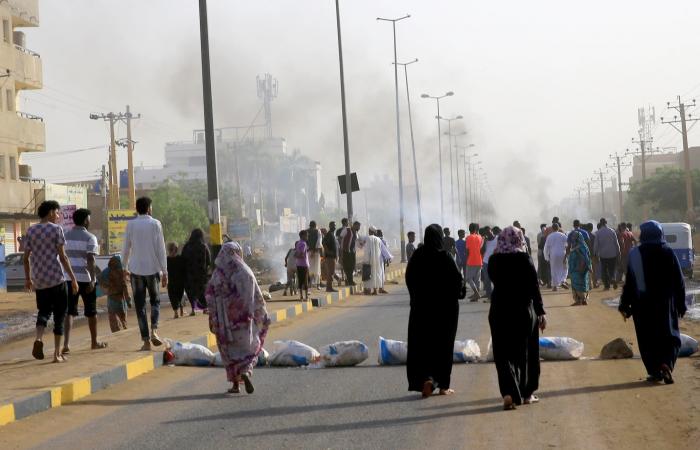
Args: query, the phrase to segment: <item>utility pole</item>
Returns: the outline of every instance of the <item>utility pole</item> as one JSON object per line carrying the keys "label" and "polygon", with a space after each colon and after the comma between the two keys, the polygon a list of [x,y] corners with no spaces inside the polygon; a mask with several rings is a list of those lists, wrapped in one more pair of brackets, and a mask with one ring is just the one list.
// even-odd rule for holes
{"label": "utility pole", "polygon": [[624,158],[624,155],[620,155],[616,152],[614,155],[610,155],[610,159],[614,161],[613,167],[606,165],[606,167],[614,169],[616,166],[618,178],[617,188],[618,192],[619,214],[619,220],[623,220],[624,215],[622,186],[623,184],[621,176],[621,171],[622,167],[627,167],[632,164],[625,164],[621,163],[621,159]]}
{"label": "utility pole", "polygon": [[344,71],[342,45],[339,6],[339,0],[335,0],[336,12],[337,35],[339,59],[341,102],[343,134],[344,152],[345,175],[347,210],[348,221],[352,226],[353,216],[352,188],[350,162],[349,145],[346,108],[344,77]]}
{"label": "utility pole", "polygon": [[592,205],[592,199],[591,188],[592,180],[589,179],[584,182],[587,184],[587,197],[588,211],[589,215],[593,216]]}
{"label": "utility pole", "polygon": [[126,123],[127,133],[128,167],[128,179],[129,187],[128,185],[129,205],[130,209],[135,209],[136,205],[135,190],[135,183],[133,157],[134,143],[132,139],[131,121],[133,117],[138,119],[142,116],[138,113],[135,117],[131,114],[129,105],[126,105]]}
{"label": "utility pole", "polygon": [[394,63],[395,93],[396,121],[397,150],[398,152],[398,172],[399,194],[400,218],[400,231],[401,253],[401,263],[407,262],[405,244],[404,221],[403,183],[402,162],[400,131],[399,101],[398,82],[398,70],[397,57],[396,34],[396,22],[409,18],[411,15],[407,15],[396,19],[376,18],[379,21],[391,22],[393,31]]}
{"label": "utility pole", "polygon": [[[675,129],[681,133],[683,142],[684,160],[687,211],[686,212],[686,217],[691,226],[694,225],[694,202],[692,188],[692,176],[690,168],[690,158],[687,134],[688,130],[687,126],[687,122],[692,122],[691,129],[699,119],[693,118],[691,113],[686,118],[686,106],[695,107],[696,103],[693,98],[692,105],[687,105],[682,101],[680,96],[677,96],[678,106],[671,106],[671,102],[667,102],[668,109],[674,109],[678,112],[680,117],[674,115],[673,120],[665,122],[663,117],[661,117],[661,122],[670,125]],[[681,130],[675,125],[681,123]]]}
{"label": "utility pole", "polygon": [[420,192],[420,188],[417,167],[414,134],[413,129],[410,96],[409,86],[407,72],[407,66],[414,63],[418,62],[418,58],[408,63],[397,63],[404,67],[406,90],[408,115],[413,159],[414,177],[416,185],[417,210],[419,231],[418,229],[419,238],[422,242],[423,236],[423,229],[421,205]]}
{"label": "utility pole", "polygon": [[598,175],[600,180],[601,194],[601,201],[602,213],[603,217],[605,214],[605,197],[604,178],[605,170],[604,172],[601,168],[599,170],[594,172],[594,174]]}
{"label": "utility pole", "polygon": [[116,160],[116,146],[114,125],[115,121],[122,118],[122,113],[117,114],[110,112],[108,113],[90,114],[90,119],[95,120],[104,120],[109,122],[110,132],[110,144],[109,167],[110,184],[109,189],[109,209],[120,209],[119,190],[119,177]]}
{"label": "utility pole", "polygon": [[199,12],[200,34],[203,98],[205,133],[205,140],[208,196],[208,213],[210,224],[210,238],[213,249],[213,255],[215,258],[222,244],[222,235],[220,215],[220,209],[215,141],[214,131],[212,97],[209,50],[207,7],[206,0],[199,0]]}
{"label": "utility pole", "polygon": [[642,181],[646,180],[646,166],[647,144],[651,144],[653,142],[653,138],[649,136],[648,140],[644,135],[643,130],[641,127],[639,130],[639,137],[638,141],[632,138],[632,143],[638,143],[640,148],[639,153],[641,160],[642,177]]}

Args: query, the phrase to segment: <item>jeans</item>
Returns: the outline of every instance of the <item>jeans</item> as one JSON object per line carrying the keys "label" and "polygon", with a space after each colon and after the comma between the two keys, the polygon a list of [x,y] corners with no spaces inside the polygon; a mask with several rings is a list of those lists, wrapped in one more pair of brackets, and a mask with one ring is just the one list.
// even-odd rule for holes
{"label": "jeans", "polygon": [[157,274],[146,276],[131,274],[131,282],[133,293],[134,304],[142,340],[148,340],[150,335],[146,313],[146,292],[148,292],[150,298],[151,312],[151,328],[155,331],[158,327],[160,301],[158,284],[161,277]]}
{"label": "jeans", "polygon": [[600,258],[602,277],[603,284],[606,289],[610,287],[611,283],[617,284],[616,277],[615,278],[618,258],[614,257],[612,258]]}
{"label": "jeans", "polygon": [[467,284],[473,291],[475,296],[479,296],[479,289],[481,270],[481,266],[467,266]]}
{"label": "jeans", "polygon": [[490,299],[492,292],[493,287],[488,273],[488,263],[484,263],[482,269],[482,276],[484,284],[485,291],[488,298]]}

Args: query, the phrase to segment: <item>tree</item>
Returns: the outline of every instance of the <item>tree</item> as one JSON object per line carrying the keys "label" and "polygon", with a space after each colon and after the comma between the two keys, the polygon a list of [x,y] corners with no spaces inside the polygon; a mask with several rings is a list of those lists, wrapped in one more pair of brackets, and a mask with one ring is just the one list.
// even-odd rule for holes
{"label": "tree", "polygon": [[[655,174],[644,181],[633,184],[630,191],[631,206],[645,204],[650,206],[650,211],[654,218],[661,221],[676,221],[683,220],[686,216],[686,204],[685,171],[679,168],[671,167],[657,170]],[[692,188],[694,200],[694,208],[697,208],[700,201],[700,171],[695,170],[691,172],[692,180]]]}
{"label": "tree", "polygon": [[208,227],[208,220],[206,208],[202,206],[201,201],[185,189],[178,183],[168,181],[155,189],[152,194],[153,206],[153,215],[161,221],[166,242],[184,243],[193,229],[200,228],[206,231]]}

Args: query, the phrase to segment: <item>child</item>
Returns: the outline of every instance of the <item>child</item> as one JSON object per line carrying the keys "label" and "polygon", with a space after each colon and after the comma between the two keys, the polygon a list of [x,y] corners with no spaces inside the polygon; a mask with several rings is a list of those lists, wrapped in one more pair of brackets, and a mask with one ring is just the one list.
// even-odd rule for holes
{"label": "child", "polygon": [[287,296],[287,290],[289,290],[291,296],[296,295],[296,275],[297,269],[296,264],[296,260],[294,256],[295,249],[294,247],[290,249],[285,257],[285,266],[287,270],[287,283],[284,291],[283,296]]}
{"label": "child", "polygon": [[300,296],[300,301],[308,300],[309,268],[309,247],[307,243],[308,235],[307,230],[303,230],[299,232],[300,239],[295,244],[295,252],[294,254],[297,271],[297,279]]}
{"label": "child", "polygon": [[167,252],[168,290],[168,294],[171,305],[174,311],[174,319],[185,316],[182,302],[184,294],[185,265],[182,256],[178,254],[179,250],[178,245],[171,241],[167,246]]}
{"label": "child", "polygon": [[126,317],[127,305],[127,301],[130,301],[124,272],[120,255],[115,255],[109,260],[108,267],[101,273],[99,281],[108,298],[108,312],[110,328],[112,332],[116,332],[122,329],[127,329]]}

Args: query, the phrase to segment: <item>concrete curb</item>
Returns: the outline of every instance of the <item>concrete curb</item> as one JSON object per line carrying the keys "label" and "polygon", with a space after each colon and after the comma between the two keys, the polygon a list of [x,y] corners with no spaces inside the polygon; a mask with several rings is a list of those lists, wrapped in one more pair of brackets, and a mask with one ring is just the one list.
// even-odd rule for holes
{"label": "concrete curb", "polygon": [[[0,426],[16,421],[49,409],[74,402],[113,385],[128,381],[162,366],[161,352],[155,352],[149,355],[131,362],[125,363],[89,377],[82,377],[71,379],[27,397],[19,399],[7,404],[0,404]],[[363,289],[362,282],[353,287],[344,287],[333,293],[324,293],[320,297],[270,313],[271,323],[278,323],[299,316],[316,308],[328,306],[342,301]],[[216,346],[216,339],[212,332],[189,341],[196,344],[204,345],[211,348]],[[387,272],[386,277],[388,281],[402,277],[405,272],[403,268]]]}

